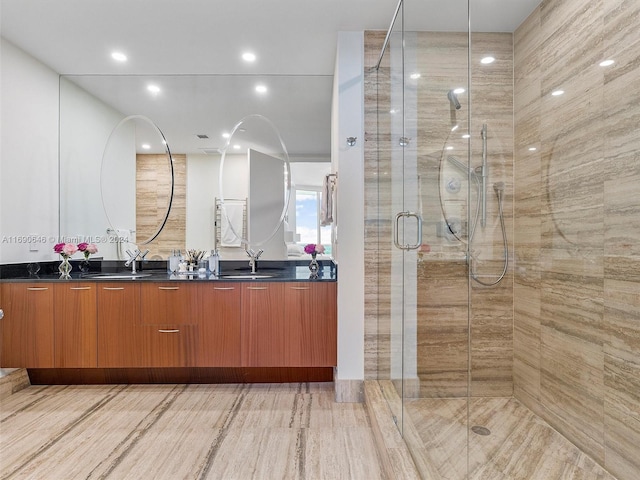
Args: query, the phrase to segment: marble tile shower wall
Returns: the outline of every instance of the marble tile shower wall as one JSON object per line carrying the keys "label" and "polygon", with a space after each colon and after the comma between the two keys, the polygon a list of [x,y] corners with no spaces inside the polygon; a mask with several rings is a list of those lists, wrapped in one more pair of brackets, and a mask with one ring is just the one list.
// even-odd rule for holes
{"label": "marble tile shower wall", "polygon": [[[515,113],[515,242],[516,264],[514,283],[514,395],[621,480],[640,478],[640,273],[640,86],[640,2],[623,0],[545,0],[514,33]],[[598,64],[609,57],[616,62],[605,69]],[[559,88],[565,91],[564,95],[555,97],[549,94]]]}
{"label": "marble tile shower wall", "polygon": [[[501,271],[503,253],[497,201],[492,188],[493,182],[502,181],[506,184],[505,214],[509,242],[512,243],[513,113],[513,42],[511,34],[478,33],[473,35],[472,64],[472,123],[469,128],[466,94],[459,96],[463,107],[459,112],[451,109],[446,93],[453,86],[467,86],[467,37],[466,33],[412,32],[405,35],[407,62],[422,75],[415,85],[414,104],[406,104],[405,133],[413,138],[404,151],[406,158],[415,156],[415,171],[408,169],[403,185],[420,194],[414,207],[421,211],[424,222],[423,241],[431,251],[418,253],[415,269],[407,274],[416,278],[416,380],[411,395],[434,397],[463,396],[467,394],[469,345],[468,286],[463,242],[437,235],[437,224],[443,222],[443,208],[447,217],[466,218],[468,206],[464,184],[458,197],[444,191],[442,174],[466,178],[448,164],[445,157],[452,155],[467,163],[467,141],[461,135],[468,131],[471,135],[471,165],[481,165],[482,147],[480,133],[483,123],[487,123],[490,179],[488,190],[488,223],[485,229],[478,228],[473,245],[478,261],[478,274],[488,283]],[[397,121],[388,113],[394,106],[401,80],[389,64],[396,61],[385,55],[380,70],[374,70],[386,32],[365,32],[365,253],[367,260],[365,310],[365,378],[388,379],[397,375],[391,358],[400,354],[399,338],[391,320],[399,322],[392,300],[401,294],[401,273],[390,266],[400,253],[392,247],[392,220],[399,207],[397,203],[399,154]],[[485,288],[473,283],[471,295],[471,380],[472,396],[512,395],[513,340],[512,275],[510,271],[498,287]],[[483,68],[478,60],[490,52],[500,59],[490,68]],[[451,127],[455,124],[460,126],[453,134]],[[405,358],[405,366],[413,361]]]}

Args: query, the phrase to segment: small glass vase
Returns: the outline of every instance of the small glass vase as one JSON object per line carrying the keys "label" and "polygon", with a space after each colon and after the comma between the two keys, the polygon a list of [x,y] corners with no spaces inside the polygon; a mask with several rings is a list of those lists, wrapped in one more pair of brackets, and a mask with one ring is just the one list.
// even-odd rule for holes
{"label": "small glass vase", "polygon": [[316,254],[314,253],[310,255],[312,255],[312,259],[309,265],[309,269],[311,273],[310,279],[311,278],[316,278],[318,275],[319,265],[316,259]]}
{"label": "small glass vase", "polygon": [[90,266],[89,259],[86,257],[80,262],[79,267],[82,274],[88,274],[90,270]]}
{"label": "small glass vase", "polygon": [[70,262],[68,257],[64,256],[63,256],[60,264],[58,268],[59,274],[60,272],[60,278],[63,279],[67,279],[71,278],[70,271],[71,273],[72,266]]}

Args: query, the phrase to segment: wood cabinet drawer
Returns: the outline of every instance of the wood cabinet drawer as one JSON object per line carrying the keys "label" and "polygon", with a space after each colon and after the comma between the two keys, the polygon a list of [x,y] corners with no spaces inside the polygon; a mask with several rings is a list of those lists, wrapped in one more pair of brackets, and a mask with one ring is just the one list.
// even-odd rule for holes
{"label": "wood cabinet drawer", "polygon": [[156,326],[142,325],[137,328],[141,343],[141,361],[144,366],[153,367],[184,367],[196,365],[197,336],[197,326],[191,325],[172,325]]}
{"label": "wood cabinet drawer", "polygon": [[197,285],[174,282],[154,283],[141,284],[141,325],[183,325],[196,324],[198,311]]}

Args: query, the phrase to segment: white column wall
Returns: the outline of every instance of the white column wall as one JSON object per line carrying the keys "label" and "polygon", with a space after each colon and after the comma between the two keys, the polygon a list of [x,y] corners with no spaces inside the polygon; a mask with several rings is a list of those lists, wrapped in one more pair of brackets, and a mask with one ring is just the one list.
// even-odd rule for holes
{"label": "white column wall", "polygon": [[[337,230],[335,234],[335,257],[338,264],[338,364],[336,374],[336,396],[337,400],[352,401],[362,400],[361,388],[364,377],[364,260],[363,252],[364,232],[364,111],[364,32],[339,32],[332,109],[332,169],[338,172],[337,218]],[[356,145],[352,147],[347,145],[346,137],[357,137]]]}

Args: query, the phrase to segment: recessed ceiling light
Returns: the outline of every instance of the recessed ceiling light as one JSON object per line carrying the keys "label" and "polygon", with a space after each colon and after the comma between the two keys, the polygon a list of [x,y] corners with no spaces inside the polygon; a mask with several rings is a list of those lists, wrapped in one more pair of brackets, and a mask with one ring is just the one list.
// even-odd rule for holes
{"label": "recessed ceiling light", "polygon": [[152,93],[154,94],[158,94],[160,92],[160,88],[156,85],[151,84],[147,86],[147,90]]}
{"label": "recessed ceiling light", "polygon": [[464,93],[465,91],[465,89],[460,87],[461,88],[458,88],[454,89],[454,93],[459,94]]}
{"label": "recessed ceiling light", "polygon": [[453,150],[454,147],[452,146],[448,146],[447,145],[446,150]]}
{"label": "recessed ceiling light", "polygon": [[255,87],[255,91],[259,93],[266,93],[267,91],[267,87],[264,85],[258,85]]}
{"label": "recessed ceiling light", "polygon": [[391,114],[395,114],[396,112],[396,110],[394,109],[392,109],[388,112]]}
{"label": "recessed ceiling light", "polygon": [[233,145],[233,148],[237,150],[238,150],[242,147],[238,144],[234,144],[236,145]]}
{"label": "recessed ceiling light", "polygon": [[141,147],[142,148],[146,150],[150,149],[151,147],[150,145],[145,143],[146,144],[142,144]]}
{"label": "recessed ceiling light", "polygon": [[463,137],[462,138],[466,139],[470,138],[470,135],[469,134],[465,134],[461,136]]}
{"label": "recessed ceiling light", "polygon": [[494,62],[495,60],[495,58],[491,56],[488,56],[481,59],[481,61],[482,64],[490,64]]}
{"label": "recessed ceiling light", "polygon": [[559,96],[564,94],[565,92],[562,90],[556,90],[551,93],[552,96]]}
{"label": "recessed ceiling light", "polygon": [[610,59],[600,62],[599,66],[600,65],[602,67],[606,67],[614,64],[615,62],[614,60]]}
{"label": "recessed ceiling light", "polygon": [[242,59],[247,62],[254,62],[256,59],[256,55],[251,52],[244,52],[242,55]]}
{"label": "recessed ceiling light", "polygon": [[459,125],[455,124],[457,125],[454,125],[451,129],[452,132],[457,130],[459,127]]}
{"label": "recessed ceiling light", "polygon": [[124,53],[115,51],[111,53],[111,57],[115,60],[119,62],[123,62],[127,61],[127,57]]}
{"label": "recessed ceiling light", "polygon": [[230,133],[226,132],[225,131],[222,135],[223,138],[228,138],[230,137]]}
{"label": "recessed ceiling light", "polygon": [[410,78],[415,80],[416,79],[420,78],[421,76],[421,74],[417,72],[410,74]]}
{"label": "recessed ceiling light", "polygon": [[528,150],[531,151],[535,151],[538,149],[535,147],[529,147]]}

